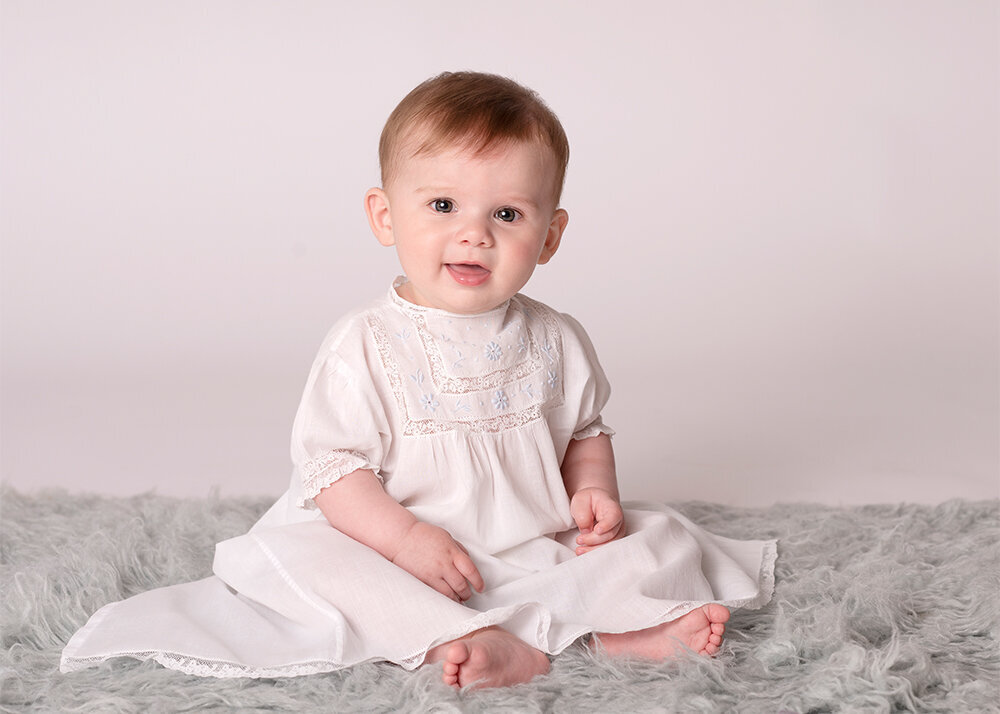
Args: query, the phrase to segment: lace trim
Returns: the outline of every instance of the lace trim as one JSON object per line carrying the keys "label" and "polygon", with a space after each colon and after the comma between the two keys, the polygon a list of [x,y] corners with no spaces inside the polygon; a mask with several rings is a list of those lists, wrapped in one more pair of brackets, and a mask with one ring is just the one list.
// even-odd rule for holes
{"label": "lace trim", "polygon": [[422,431],[412,431],[411,426],[413,421],[409,416],[404,394],[400,370],[391,349],[391,345],[389,337],[383,322],[371,314],[366,321],[373,335],[379,355],[385,369],[389,383],[401,412],[403,424],[403,436],[410,436],[422,434],[438,433],[448,430],[442,427],[436,430]]}
{"label": "lace trim", "polygon": [[604,434],[611,436],[615,436],[615,431],[603,423],[600,417],[586,427],[576,432],[572,436],[572,440],[582,440]]}
{"label": "lace trim", "polygon": [[404,430],[405,435],[428,435],[453,430],[459,425],[472,431],[494,433],[517,428],[542,418],[542,410],[541,405],[534,405],[522,411],[502,414],[495,417],[475,419],[467,421],[441,422],[430,420],[407,420]]}
{"label": "lace trim", "polygon": [[366,468],[370,469],[378,475],[377,470],[370,462],[364,454],[355,451],[338,449],[327,452],[302,464],[301,470],[304,499],[312,499],[324,489],[337,481],[344,476],[359,469]]}
{"label": "lace trim", "polygon": [[735,602],[734,607],[753,609],[758,609],[769,603],[773,596],[775,585],[775,565],[778,557],[777,540],[765,541],[764,553],[762,557],[758,580],[760,588],[758,596]]}
{"label": "lace trim", "polygon": [[63,657],[59,669],[64,673],[71,673],[91,667],[116,657],[130,657],[141,661],[152,660],[165,667],[196,676],[222,678],[276,678],[325,673],[343,669],[350,665],[339,664],[327,661],[312,661],[274,667],[256,668],[229,662],[204,659],[177,654],[153,651],[117,652],[113,655],[89,657]]}

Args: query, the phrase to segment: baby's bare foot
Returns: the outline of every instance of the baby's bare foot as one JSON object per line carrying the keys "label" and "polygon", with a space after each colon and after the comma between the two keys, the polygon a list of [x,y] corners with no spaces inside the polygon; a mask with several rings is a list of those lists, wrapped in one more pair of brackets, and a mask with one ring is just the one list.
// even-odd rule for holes
{"label": "baby's bare foot", "polygon": [[595,634],[594,638],[607,653],[619,656],[627,655],[660,660],[669,658],[687,648],[699,654],[712,656],[719,651],[725,629],[725,623],[730,617],[729,609],[717,604],[707,604],[690,612],[675,620],[643,630],[618,634]]}
{"label": "baby's bare foot", "polygon": [[550,667],[549,660],[542,652],[533,648],[513,635],[499,628],[488,628],[473,633],[465,637],[432,649],[428,654],[427,661],[432,662],[443,661],[443,682],[456,688],[471,685],[475,688],[502,687],[527,682],[536,676],[548,672]]}

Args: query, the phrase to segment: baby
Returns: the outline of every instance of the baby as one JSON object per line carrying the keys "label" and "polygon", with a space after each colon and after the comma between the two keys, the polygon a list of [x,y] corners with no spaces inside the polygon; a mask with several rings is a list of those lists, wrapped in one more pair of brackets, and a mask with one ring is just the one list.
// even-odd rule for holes
{"label": "baby", "polygon": [[[507,304],[528,281],[537,265],[547,263],[557,251],[569,217],[559,204],[568,158],[568,144],[559,121],[532,93],[508,80],[497,77],[460,73],[440,76],[416,88],[389,118],[380,143],[383,188],[369,189],[364,203],[372,230],[382,246],[394,246],[407,279],[395,289],[400,298],[416,305],[462,315],[487,314]],[[359,469],[319,493],[315,501],[333,527],[370,547],[438,592],[463,602],[486,583],[464,547],[439,525],[421,520],[385,492],[371,469]],[[580,531],[575,552],[579,555],[625,535],[626,529],[618,494],[611,441],[607,433],[569,441],[560,467],[572,517]],[[429,651],[428,661],[444,661],[444,681],[455,686],[473,681],[493,686],[525,681],[548,670],[549,661],[541,652],[499,627],[480,630]],[[597,637],[607,651],[663,657],[674,651],[677,639],[693,649],[711,654],[718,650],[729,611],[720,605],[707,605],[671,622],[647,630]]]}
{"label": "baby", "polygon": [[282,676],[328,671],[370,660],[390,660],[407,668],[439,663],[448,686],[496,687],[526,682],[549,670],[549,658],[586,634],[591,646],[610,655],[664,659],[684,649],[708,655],[718,653],[731,607],[757,607],[769,600],[773,583],[774,542],[737,542],[707,533],[659,503],[621,507],[610,435],[600,415],[610,391],[588,336],[575,320],[519,293],[537,267],[555,256],[569,218],[559,203],[570,150],[559,120],[533,92],[502,76],[462,72],[441,74],[416,87],[395,109],[384,128],[379,149],[383,187],[370,189],[363,199],[371,228],[381,245],[394,246],[404,273],[382,299],[342,319],[326,338],[311,371],[293,429],[292,454],[296,467],[289,490],[246,535],[218,544],[213,578],[154,591],[106,607],[66,646],[64,670],[126,653],[191,672],[219,676]]}

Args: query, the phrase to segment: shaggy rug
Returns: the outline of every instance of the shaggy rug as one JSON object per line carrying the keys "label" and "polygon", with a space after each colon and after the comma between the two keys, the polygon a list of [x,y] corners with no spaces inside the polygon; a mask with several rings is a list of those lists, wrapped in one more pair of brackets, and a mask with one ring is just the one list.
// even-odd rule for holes
{"label": "shaggy rug", "polygon": [[58,672],[60,652],[67,639],[101,605],[155,587],[208,576],[215,542],[245,532],[269,504],[260,500],[221,499],[181,500],[152,495],[123,499],[50,492],[29,496],[7,489],[0,493],[2,539],[0,705],[2,711],[95,712],[312,711],[343,712],[879,712],[1000,712],[1000,503],[954,501],[935,506],[894,505],[841,508],[812,505],[783,505],[754,509],[695,503],[671,504],[709,530],[731,537],[780,539],[774,601],[760,611],[734,613],[722,653],[714,659],[686,656],[668,664],[608,659],[577,644],[554,659],[551,674],[507,690],[453,691],[440,683],[438,668],[426,667],[412,674],[387,663],[366,664],[336,673],[276,680],[217,680],[188,676],[151,664],[122,659],[66,676]]}

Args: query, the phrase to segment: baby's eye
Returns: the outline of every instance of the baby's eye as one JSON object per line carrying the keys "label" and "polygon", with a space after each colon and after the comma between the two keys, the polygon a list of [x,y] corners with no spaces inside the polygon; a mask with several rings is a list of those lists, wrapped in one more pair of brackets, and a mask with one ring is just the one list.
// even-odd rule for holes
{"label": "baby's eye", "polygon": [[453,210],[454,206],[452,201],[447,199],[436,199],[431,202],[431,206],[434,211],[442,213],[449,213]]}
{"label": "baby's eye", "polygon": [[505,207],[497,210],[495,216],[500,220],[506,222],[512,222],[518,218],[520,214],[517,210],[509,207]]}

